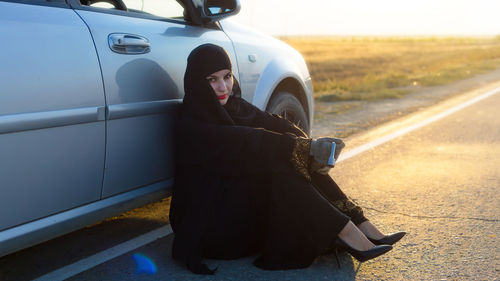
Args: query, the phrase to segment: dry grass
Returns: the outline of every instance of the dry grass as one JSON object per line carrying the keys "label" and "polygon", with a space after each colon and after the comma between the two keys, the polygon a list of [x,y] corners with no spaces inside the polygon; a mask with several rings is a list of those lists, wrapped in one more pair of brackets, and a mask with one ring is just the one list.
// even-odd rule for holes
{"label": "dry grass", "polygon": [[302,53],[308,65],[312,77],[315,90],[315,98],[321,101],[356,100],[374,100],[388,98],[396,98],[411,92],[417,86],[427,86],[442,85],[495,69],[500,66],[500,38],[416,38],[383,37],[379,38],[363,37],[305,37],[301,38],[281,38]]}

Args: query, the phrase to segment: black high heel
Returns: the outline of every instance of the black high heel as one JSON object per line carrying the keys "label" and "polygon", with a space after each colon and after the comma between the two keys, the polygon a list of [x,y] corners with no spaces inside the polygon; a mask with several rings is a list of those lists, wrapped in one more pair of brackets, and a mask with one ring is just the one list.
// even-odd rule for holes
{"label": "black high heel", "polygon": [[373,244],[378,245],[393,245],[405,236],[406,232],[398,232],[396,233],[392,233],[385,235],[385,237],[381,239],[378,239],[378,240],[367,237]]}
{"label": "black high heel", "polygon": [[342,240],[338,238],[337,238],[334,243],[334,244],[336,248],[345,250],[360,262],[368,261],[369,260],[379,256],[386,253],[391,250],[392,250],[392,246],[390,245],[377,245],[372,248],[372,249],[365,251],[360,251],[353,248],[346,243]]}

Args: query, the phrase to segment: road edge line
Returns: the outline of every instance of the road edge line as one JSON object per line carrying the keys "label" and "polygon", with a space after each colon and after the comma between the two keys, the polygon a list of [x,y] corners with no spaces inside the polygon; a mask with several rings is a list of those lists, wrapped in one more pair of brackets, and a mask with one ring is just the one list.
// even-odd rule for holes
{"label": "road edge line", "polygon": [[430,124],[454,113],[472,105],[480,101],[496,94],[500,92],[500,86],[495,88],[455,106],[442,112],[425,119],[424,120],[384,136],[364,144],[347,151],[340,155],[339,160],[338,158],[337,163],[346,160],[355,156],[392,140],[396,138],[411,132],[415,130]]}
{"label": "road edge line", "polygon": [[145,234],[141,235],[122,243],[76,262],[65,266],[34,279],[36,281],[52,281],[63,280],[69,278],[87,270],[124,254],[159,239],[169,235],[173,232],[170,224],[156,229]]}

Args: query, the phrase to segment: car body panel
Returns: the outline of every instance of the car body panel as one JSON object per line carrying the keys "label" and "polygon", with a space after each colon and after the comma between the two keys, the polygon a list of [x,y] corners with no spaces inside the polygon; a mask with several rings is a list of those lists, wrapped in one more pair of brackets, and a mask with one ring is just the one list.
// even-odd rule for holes
{"label": "car body panel", "polygon": [[104,164],[104,140],[105,136],[104,111],[104,95],[98,62],[91,38],[85,25],[72,9],[0,2],[0,34],[12,44],[0,44],[0,60],[4,69],[0,78],[1,91],[0,98],[0,230],[41,218],[100,199]]}
{"label": "car body panel", "polygon": [[301,87],[296,90],[299,92],[304,92],[304,97],[307,101],[307,111],[309,115],[310,124],[313,116],[313,92],[311,80],[307,67],[303,58],[297,51],[284,43],[270,36],[257,32],[239,24],[229,19],[225,19],[220,22],[224,31],[232,41],[237,55],[238,65],[240,72],[242,92],[244,98],[250,101],[256,106],[262,110],[266,110],[266,107],[276,88],[281,82],[288,78],[294,79]]}
{"label": "car body panel", "polygon": [[0,256],[34,245],[58,236],[78,229],[85,225],[89,225],[104,219],[158,200],[158,198],[163,198],[171,195],[173,180],[166,180],[117,195],[112,197],[97,201],[63,212],[56,214],[25,224],[10,228],[0,232]]}

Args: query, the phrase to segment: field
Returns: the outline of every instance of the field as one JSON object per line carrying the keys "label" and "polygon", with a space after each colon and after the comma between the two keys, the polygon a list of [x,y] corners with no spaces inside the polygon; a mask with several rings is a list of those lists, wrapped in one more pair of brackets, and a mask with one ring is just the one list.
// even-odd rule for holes
{"label": "field", "polygon": [[492,38],[448,38],[432,37],[428,38],[410,37],[303,37],[299,38],[280,38],[300,52],[304,56],[313,80],[316,101],[378,100],[389,98],[397,98],[412,91],[418,87],[427,86],[442,85],[492,70],[500,66],[500,37]]}

